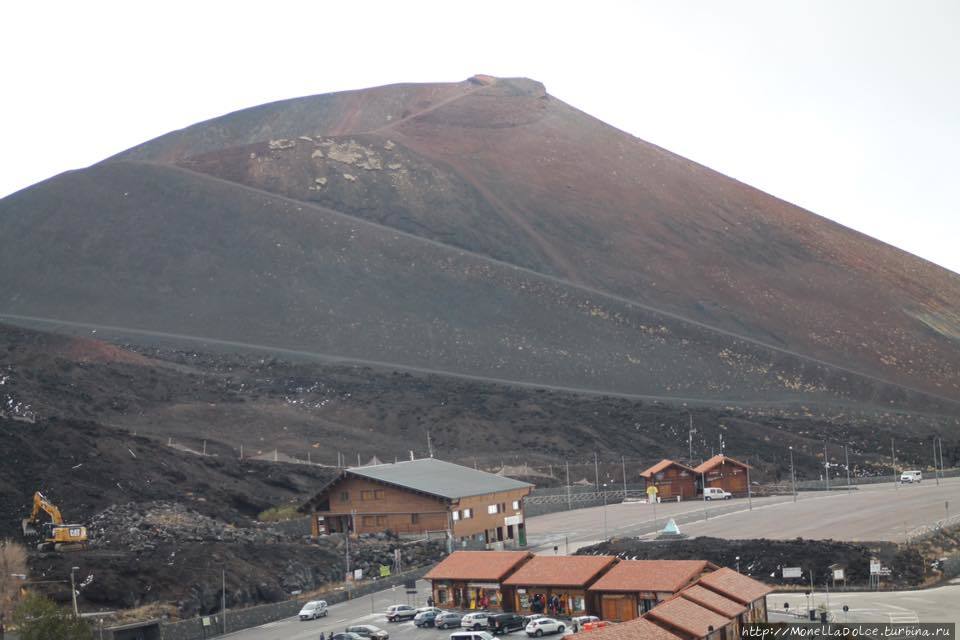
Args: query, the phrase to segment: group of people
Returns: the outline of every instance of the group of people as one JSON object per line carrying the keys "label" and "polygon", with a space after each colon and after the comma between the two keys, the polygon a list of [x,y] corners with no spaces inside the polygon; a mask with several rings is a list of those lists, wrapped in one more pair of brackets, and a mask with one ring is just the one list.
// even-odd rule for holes
{"label": "group of people", "polygon": [[530,609],[534,613],[544,613],[545,609],[549,615],[554,616],[563,614],[564,610],[564,604],[562,599],[555,594],[547,598],[540,594],[535,594],[531,603]]}

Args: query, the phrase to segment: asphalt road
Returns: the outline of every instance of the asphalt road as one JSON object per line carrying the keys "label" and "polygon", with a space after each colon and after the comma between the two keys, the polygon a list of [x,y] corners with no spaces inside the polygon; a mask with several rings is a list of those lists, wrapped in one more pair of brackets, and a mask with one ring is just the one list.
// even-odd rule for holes
{"label": "asphalt road", "polygon": [[674,518],[683,533],[693,536],[712,536],[731,539],[762,537],[777,539],[789,539],[801,536],[809,539],[884,540],[903,542],[906,534],[921,526],[936,523],[946,517],[945,501],[950,501],[950,515],[960,514],[960,478],[943,479],[938,487],[932,479],[926,479],[920,484],[895,487],[893,483],[864,485],[851,491],[801,492],[795,504],[791,496],[780,496],[752,499],[752,511],[746,498],[711,502],[694,501],[655,504],[656,522],[653,504],[627,503],[563,512],[528,518],[527,529],[529,545],[537,553],[552,553],[555,545],[559,554],[572,553],[578,548],[615,536],[640,536],[654,533],[663,527],[668,518]]}

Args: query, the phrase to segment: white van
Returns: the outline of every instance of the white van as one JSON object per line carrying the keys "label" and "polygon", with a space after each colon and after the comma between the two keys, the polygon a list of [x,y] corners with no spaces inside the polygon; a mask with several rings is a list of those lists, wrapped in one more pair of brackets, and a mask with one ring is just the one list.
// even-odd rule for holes
{"label": "white van", "polygon": [[725,500],[731,498],[732,494],[720,488],[714,487],[707,487],[704,491],[704,500]]}
{"label": "white van", "polygon": [[455,632],[449,635],[450,640],[496,640],[494,636],[487,631],[479,630],[475,630],[473,631],[465,631]]}
{"label": "white van", "polygon": [[922,475],[921,471],[917,470],[906,470],[908,471],[903,471],[900,477],[900,483],[920,483],[922,480]]}
{"label": "white van", "polygon": [[314,620],[327,615],[328,606],[326,601],[321,600],[307,602],[298,614],[301,621]]}

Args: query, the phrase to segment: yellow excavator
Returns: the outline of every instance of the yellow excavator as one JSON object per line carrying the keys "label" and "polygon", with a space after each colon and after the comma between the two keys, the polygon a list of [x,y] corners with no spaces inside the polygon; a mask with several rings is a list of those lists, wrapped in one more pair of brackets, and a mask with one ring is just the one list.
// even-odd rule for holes
{"label": "yellow excavator", "polygon": [[[22,527],[24,535],[29,537],[41,535],[43,540],[37,544],[37,548],[42,551],[54,550],[59,551],[72,551],[85,549],[88,540],[86,527],[78,524],[65,524],[59,508],[44,497],[42,493],[38,491],[34,494],[33,507],[30,517],[22,520]],[[51,521],[40,523],[40,512],[48,513]]]}

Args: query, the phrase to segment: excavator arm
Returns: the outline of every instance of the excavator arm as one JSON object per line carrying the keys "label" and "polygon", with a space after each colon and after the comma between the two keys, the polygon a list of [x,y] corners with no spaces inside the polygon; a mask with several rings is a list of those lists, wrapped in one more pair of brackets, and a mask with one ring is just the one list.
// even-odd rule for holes
{"label": "excavator arm", "polygon": [[37,491],[34,495],[33,500],[33,508],[30,517],[22,521],[23,534],[29,536],[38,534],[37,526],[39,523],[39,517],[41,512],[45,512],[50,516],[51,522],[55,525],[62,525],[64,521],[61,513],[58,507],[46,499],[41,492]]}

